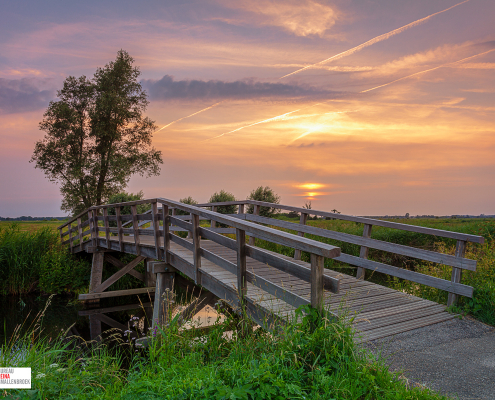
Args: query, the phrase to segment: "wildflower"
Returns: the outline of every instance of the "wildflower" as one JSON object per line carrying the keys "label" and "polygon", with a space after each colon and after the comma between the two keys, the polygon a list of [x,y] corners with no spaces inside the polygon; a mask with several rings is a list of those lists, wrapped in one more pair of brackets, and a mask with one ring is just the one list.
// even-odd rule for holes
{"label": "wildflower", "polygon": [[46,374],[42,373],[40,373],[36,375],[36,379],[40,379],[46,376]]}
{"label": "wildflower", "polygon": [[57,372],[63,372],[67,369],[65,368],[61,368],[57,369]]}
{"label": "wildflower", "polygon": [[54,363],[49,366],[51,368],[55,368],[59,366],[58,364]]}

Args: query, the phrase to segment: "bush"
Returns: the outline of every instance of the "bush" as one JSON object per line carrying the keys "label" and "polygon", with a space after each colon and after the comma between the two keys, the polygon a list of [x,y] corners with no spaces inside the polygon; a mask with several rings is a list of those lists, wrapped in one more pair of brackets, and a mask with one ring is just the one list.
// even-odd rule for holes
{"label": "bush", "polygon": [[[247,198],[247,199],[259,201],[268,202],[276,204],[280,204],[280,197],[269,187],[260,186],[253,190]],[[259,216],[270,217],[281,211],[277,208],[271,207],[267,207],[261,206]],[[255,206],[251,205],[247,207],[247,212],[252,214],[254,211],[254,207]]]}
{"label": "bush", "polygon": [[69,254],[67,249],[60,245],[60,239],[58,234],[47,227],[42,228],[34,232],[21,232],[18,224],[13,224],[4,230],[0,230],[0,294],[15,294],[33,292],[39,284],[39,289],[48,293],[60,293],[64,291],[77,289],[87,285],[90,271],[90,263],[74,257]]}
{"label": "bush", "polygon": [[[187,197],[179,200],[179,202],[190,205],[195,205],[199,203],[190,196]],[[176,211],[176,215],[189,215],[189,213],[178,209]]]}
{"label": "bush", "polygon": [[[221,190],[221,191],[217,193],[217,192],[212,195],[209,200],[209,203],[236,201],[236,200],[235,196],[231,193]],[[235,214],[237,211],[237,205],[230,205],[226,206],[218,206],[217,211],[218,213],[227,214]]]}
{"label": "bush", "polygon": [[[143,199],[144,195],[142,191],[135,194],[123,192],[114,195],[109,198],[108,203],[109,204],[121,203],[135,201]],[[142,214],[151,209],[151,204],[141,204],[137,206],[137,213]],[[131,206],[125,206],[121,208],[121,214],[131,214]],[[108,215],[116,215],[115,208],[108,208]]]}

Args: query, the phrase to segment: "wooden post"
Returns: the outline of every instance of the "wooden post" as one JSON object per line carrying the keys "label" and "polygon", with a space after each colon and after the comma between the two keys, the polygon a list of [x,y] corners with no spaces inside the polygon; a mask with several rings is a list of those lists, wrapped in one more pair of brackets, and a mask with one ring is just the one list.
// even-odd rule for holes
{"label": "wooden post", "polygon": [[169,207],[166,205],[162,204],[163,230],[164,246],[164,250],[163,259],[168,263],[170,263],[170,253],[169,255],[170,247],[170,231],[169,226],[170,222],[169,211]]}
{"label": "wooden post", "polygon": [[121,215],[121,207],[116,207],[116,217],[117,221],[118,237],[120,249],[120,252],[124,252],[123,232],[122,222]]}
{"label": "wooden post", "polygon": [[239,296],[241,300],[246,296],[247,292],[247,279],[246,274],[247,270],[246,263],[246,235],[245,231],[240,229],[236,229],[237,255],[237,280],[238,290]]}
{"label": "wooden post", "polygon": [[68,227],[70,247],[72,251],[73,244],[72,229],[72,223],[69,223]]}
{"label": "wooden post", "polygon": [[137,215],[137,206],[135,205],[131,205],[131,209],[133,226],[134,239],[136,250],[136,255],[140,255],[141,254],[140,243],[139,235],[138,228],[139,230]]}
{"label": "wooden post", "polygon": [[[260,211],[260,206],[258,205],[254,205],[253,215],[259,215]],[[255,238],[251,236],[249,238],[249,244],[250,246],[254,246],[255,244]]]}
{"label": "wooden post", "polygon": [[323,288],[324,257],[319,255],[311,254],[311,307],[315,308],[321,312],[323,312],[324,303]]}
{"label": "wooden post", "polygon": [[94,315],[89,315],[90,335],[90,340],[98,341],[102,340],[101,339],[102,330],[101,321],[96,314],[92,314]]}
{"label": "wooden post", "polygon": [[[82,230],[82,221],[80,216],[78,219],[77,217],[77,225],[78,229],[79,243],[81,245],[83,241]],[[82,247],[81,248],[82,250]]]}
{"label": "wooden post", "polygon": [[200,272],[201,264],[200,241],[201,239],[199,227],[199,215],[192,214],[192,221],[191,219],[192,224],[193,250],[193,256],[195,272],[195,281],[196,285],[201,285],[201,277]]}
{"label": "wooden post", "polygon": [[[365,224],[363,229],[363,233],[362,236],[366,238],[370,238],[371,237],[372,225],[370,224]],[[363,280],[365,279],[365,275],[366,269],[361,267],[357,267],[357,273],[356,278],[359,279]],[[360,251],[360,258],[362,258],[367,259],[368,257],[369,248],[365,246],[361,246]]]}
{"label": "wooden post", "polygon": [[162,260],[163,258],[163,251],[160,246],[160,238],[159,221],[158,206],[156,201],[152,203],[152,220],[154,235],[154,239],[156,252],[155,252],[157,261],[158,260]]}
{"label": "wooden post", "polygon": [[93,248],[95,245],[95,240],[94,225],[93,210],[89,210],[88,213],[88,218],[90,230],[90,239],[91,237]]}
{"label": "wooden post", "polygon": [[145,286],[148,287],[156,286],[156,274],[154,274],[152,269],[154,261],[150,258],[148,258],[144,260],[144,261],[146,269],[145,276]]}
{"label": "wooden post", "polygon": [[[301,213],[300,218],[300,224],[304,225],[307,223],[308,215],[307,213]],[[294,258],[296,260],[301,260],[301,250],[299,249],[295,249]],[[304,232],[298,232],[298,236],[303,237],[304,237]]]}
{"label": "wooden post", "polygon": [[[211,228],[216,228],[216,222],[213,220],[211,220]],[[212,210],[213,212],[217,212],[217,206],[212,206]]]}
{"label": "wooden post", "polygon": [[[96,247],[94,254],[93,252],[92,263],[91,274],[90,278],[89,293],[94,293],[96,288],[102,283],[102,274],[104,259],[104,252],[99,252]],[[91,301],[98,303],[100,299],[96,299]]]}
{"label": "wooden post", "polygon": [[238,209],[238,213],[239,215],[244,214],[244,204],[239,204]]}
{"label": "wooden post", "polygon": [[[455,254],[456,257],[462,258],[465,256],[466,246],[466,241],[461,240],[457,240]],[[454,283],[460,283],[462,275],[462,269],[460,268],[453,267],[452,272],[451,281]],[[455,293],[449,292],[448,297],[447,306],[449,307],[457,303],[457,296]]]}
{"label": "wooden post", "polygon": [[175,277],[175,272],[160,272],[156,274],[156,282],[155,297],[153,313],[153,328],[157,325],[162,325],[166,323],[168,318],[169,310],[169,306],[172,299],[173,291],[173,285]]}
{"label": "wooden post", "polygon": [[93,216],[94,224],[93,226],[95,235],[94,238],[94,246],[97,247],[99,246],[99,240],[98,242],[99,236],[98,217],[99,209],[94,209],[93,212]]}
{"label": "wooden post", "polygon": [[103,214],[105,230],[106,244],[106,248],[109,249],[110,249],[110,233],[109,228],[108,211],[106,207],[103,210]]}

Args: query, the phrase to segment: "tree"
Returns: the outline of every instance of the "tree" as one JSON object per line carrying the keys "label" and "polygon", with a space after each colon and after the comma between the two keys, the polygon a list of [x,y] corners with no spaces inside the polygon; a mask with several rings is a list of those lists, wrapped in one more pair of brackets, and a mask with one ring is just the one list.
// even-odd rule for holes
{"label": "tree", "polygon": [[159,164],[162,163],[161,153],[151,146],[152,133],[157,128],[153,121],[143,115],[148,104],[147,95],[137,80],[140,74],[139,68],[133,66],[134,59],[126,52],[121,49],[117,54],[116,60],[96,70],[93,79],[69,76],[64,82],[63,88],[57,92],[59,100],[50,102],[39,128],[46,132],[44,138],[36,143],[31,162],[35,162],[35,167],[43,170],[50,181],[58,183],[63,197],[61,209],[76,214],[88,207],[101,204],[108,200],[111,195],[122,192],[133,173],[148,177],[159,174]]}
{"label": "tree", "polygon": [[[269,187],[260,186],[253,190],[247,198],[248,199],[279,204],[280,202],[280,197]],[[262,206],[260,209],[259,216],[270,217],[281,211],[275,207],[271,207]],[[254,205],[249,205],[247,209],[247,213],[254,213]]]}
{"label": "tree", "polygon": [[[145,197],[142,191],[135,194],[131,193],[123,192],[115,194],[109,197],[107,204],[114,204],[134,201],[141,200]],[[138,214],[142,214],[151,209],[151,204],[140,204],[136,206],[136,210]],[[120,213],[123,214],[131,214],[131,206],[122,206]],[[116,215],[115,208],[108,208],[108,215]]]}
{"label": "tree", "polygon": [[[210,203],[223,202],[234,201],[236,200],[235,196],[231,193],[227,192],[222,189],[220,192],[216,192],[210,197],[209,202]],[[229,205],[225,206],[219,206],[217,207],[217,211],[218,213],[227,214],[235,214],[237,211],[237,206],[235,205]]]}
{"label": "tree", "polygon": [[[199,203],[190,196],[187,197],[179,200],[179,202],[190,205],[195,205]],[[189,215],[189,213],[178,209],[176,211],[176,215]]]}

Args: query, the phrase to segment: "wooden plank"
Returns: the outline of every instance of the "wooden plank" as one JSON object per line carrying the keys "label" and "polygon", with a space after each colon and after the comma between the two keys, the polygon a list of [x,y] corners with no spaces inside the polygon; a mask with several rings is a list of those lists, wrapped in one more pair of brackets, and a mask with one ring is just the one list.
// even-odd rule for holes
{"label": "wooden plank", "polygon": [[199,216],[195,214],[192,214],[192,221],[193,253],[193,261],[195,272],[195,283],[200,286],[201,282],[201,276],[200,272],[201,264],[201,250],[200,252],[201,237],[199,229]]}
{"label": "wooden plank", "polygon": [[101,252],[94,252],[92,258],[92,265],[91,272],[89,289],[89,293],[93,293],[97,287],[101,284],[102,277],[102,273],[105,253]]}
{"label": "wooden plank", "polygon": [[251,234],[262,239],[296,248],[329,258],[334,258],[340,254],[340,248],[305,238],[301,238],[279,230],[262,226],[233,217],[227,216],[198,208],[194,206],[189,206],[185,207],[185,205],[174,201],[161,198],[157,200],[161,203],[184,209],[189,212],[192,212],[200,216],[216,220],[216,221],[236,228],[245,230],[247,234]]}
{"label": "wooden plank", "polygon": [[97,308],[78,311],[78,316],[87,316],[97,314],[109,313],[114,312],[129,310],[138,309],[142,310],[142,309],[147,307],[151,307],[152,303],[148,302],[146,303],[138,303],[122,305],[115,306],[102,308]]}
{"label": "wooden plank", "polygon": [[94,292],[102,292],[131,270],[135,268],[139,263],[146,258],[138,255],[134,260],[118,271],[98,286],[94,288]]}
{"label": "wooden plank", "polygon": [[[361,235],[365,238],[370,239],[371,235],[372,227],[373,226],[369,224],[365,224],[363,230],[363,234]],[[360,254],[359,257],[364,259],[368,259],[369,248],[365,246],[361,246],[360,250]],[[358,266],[357,271],[356,278],[364,280],[365,279],[365,275],[366,269]]]}
{"label": "wooden plank", "polygon": [[[250,246],[246,247],[247,256],[285,272],[295,276],[307,282],[311,282],[311,268],[304,266],[282,258],[277,257],[264,250]],[[324,284],[324,288],[334,293],[339,292],[339,280],[324,274],[323,280]]]}
{"label": "wooden plank", "polygon": [[77,225],[78,233],[78,237],[80,240],[81,243],[83,240],[83,230],[81,218],[80,216],[78,219],[77,217]]}
{"label": "wooden plank", "polygon": [[247,294],[247,290],[246,269],[246,232],[240,229],[236,229],[237,256],[237,285],[240,298],[244,298]]}
{"label": "wooden plank", "polygon": [[381,328],[387,326],[394,325],[399,323],[433,315],[441,313],[445,313],[444,309],[445,308],[439,305],[433,306],[429,306],[420,308],[414,310],[410,310],[406,313],[400,313],[392,315],[387,315],[379,318],[369,319],[365,320],[361,319],[354,323],[353,326],[357,331],[363,332],[369,330]]}
{"label": "wooden plank", "polygon": [[[461,233],[430,228],[387,221],[380,220],[369,218],[346,215],[311,209],[311,214],[319,216],[367,224],[401,230],[427,234],[440,237],[444,237],[478,243],[484,243],[484,238],[480,236],[465,234]],[[262,206],[273,207],[278,209],[299,212],[308,212],[305,208],[282,205],[252,200],[245,200],[246,203],[251,204],[256,204]]]}
{"label": "wooden plank", "polygon": [[[105,253],[105,261],[106,261],[117,267],[121,269],[125,267],[125,264],[118,259],[112,256],[111,254]],[[144,282],[145,278],[144,274],[141,273],[133,269],[132,269],[127,272],[127,273],[140,280]]]}
{"label": "wooden plank", "polygon": [[164,260],[168,263],[170,263],[169,250],[170,252],[170,239],[169,232],[170,234],[169,228],[170,224],[169,207],[165,205],[162,205],[162,216],[163,224],[164,256]]}
{"label": "wooden plank", "polygon": [[[300,215],[300,219],[299,224],[304,225],[306,224],[308,218],[308,214],[306,213],[301,213]],[[301,250],[297,249],[295,249],[294,258],[296,260],[301,260]],[[303,237],[305,233],[301,231],[298,231],[298,236]]]}
{"label": "wooden plank", "polygon": [[79,296],[79,300],[87,300],[104,298],[113,297],[117,297],[130,295],[134,295],[146,293],[154,293],[156,287],[148,287],[144,288],[131,289],[112,291],[95,293],[81,294]]}
{"label": "wooden plank", "polygon": [[137,209],[136,205],[135,204],[131,206],[131,210],[133,226],[134,242],[135,242],[136,250],[138,257],[141,253],[140,252],[140,242],[138,230]]}
{"label": "wooden plank", "polygon": [[394,325],[367,331],[362,334],[362,341],[369,341],[401,333],[422,327],[446,321],[451,319],[455,317],[454,315],[446,313],[442,313],[399,323]]}
{"label": "wooden plank", "polygon": [[[463,258],[465,254],[466,246],[466,241],[458,240],[456,244],[455,256],[459,258]],[[452,271],[451,282],[457,284],[461,282],[462,273],[462,269],[454,267]],[[453,305],[457,302],[457,295],[453,292],[449,292],[448,297],[447,306],[449,307]]]}
{"label": "wooden plank", "polygon": [[465,285],[448,281],[416,272],[407,270],[370,260],[368,260],[346,254],[341,254],[341,256],[335,258],[336,260],[353,265],[405,279],[432,287],[462,295],[468,297],[472,297],[473,291],[472,287]]}
{"label": "wooden plank", "polygon": [[369,238],[365,236],[366,230],[363,231],[363,236],[358,236],[341,232],[333,231],[306,225],[301,225],[296,223],[269,218],[256,216],[250,214],[246,214],[246,220],[279,227],[286,229],[303,232],[317,236],[323,237],[384,251],[424,260],[475,271],[476,267],[477,261],[463,258],[457,258],[451,255],[412,247],[378,240]]}
{"label": "wooden plank", "polygon": [[71,225],[68,226],[69,230],[69,241],[70,247],[72,250],[73,245],[73,241],[72,230]]}
{"label": "wooden plank", "polygon": [[155,203],[152,203],[152,219],[154,238],[156,253],[156,259],[158,260],[162,260],[163,258],[163,250],[161,249],[160,242],[160,235],[159,216],[158,211],[157,202],[153,202]]}
{"label": "wooden plank", "polygon": [[107,208],[103,208],[103,215],[105,231],[106,245],[107,248],[110,248],[110,236],[109,227],[108,212]]}
{"label": "wooden plank", "polygon": [[395,315],[396,314],[404,314],[410,311],[428,307],[437,306],[441,307],[444,311],[445,306],[429,301],[418,301],[410,303],[404,304],[388,307],[377,310],[359,313],[355,315],[350,316],[345,319],[347,320],[354,319],[354,324],[364,320],[369,320],[382,317]]}
{"label": "wooden plank", "polygon": [[[216,228],[216,223],[212,218],[211,223],[211,228]],[[212,206],[211,209],[211,211],[216,213],[217,211],[217,206]]]}
{"label": "wooden plank", "polygon": [[194,244],[190,241],[189,241],[171,233],[169,233],[169,237],[171,242],[175,243],[188,250],[192,252],[194,251]]}
{"label": "wooden plank", "polygon": [[188,231],[192,232],[193,226],[192,228],[192,223],[190,223],[176,217],[172,216],[173,217],[169,217],[171,222],[172,223]]}
{"label": "wooden plank", "polygon": [[155,295],[153,311],[153,327],[162,325],[166,323],[168,319],[170,302],[174,299],[172,299],[173,288],[175,273],[173,272],[166,273],[157,273]]}
{"label": "wooden plank", "polygon": [[[260,206],[256,205],[255,205],[253,209],[253,213],[255,216],[259,216],[260,208]],[[247,243],[251,246],[254,246],[255,244],[255,237],[253,236],[249,236],[249,243]]]}
{"label": "wooden plank", "polygon": [[120,250],[122,252],[124,251],[123,240],[123,231],[121,215],[121,208],[119,207],[115,207],[117,220],[118,238]]}
{"label": "wooden plank", "polygon": [[324,259],[322,256],[311,254],[311,307],[315,308],[321,312],[323,312],[324,297],[323,294],[323,281]]}

